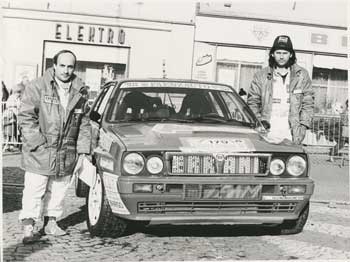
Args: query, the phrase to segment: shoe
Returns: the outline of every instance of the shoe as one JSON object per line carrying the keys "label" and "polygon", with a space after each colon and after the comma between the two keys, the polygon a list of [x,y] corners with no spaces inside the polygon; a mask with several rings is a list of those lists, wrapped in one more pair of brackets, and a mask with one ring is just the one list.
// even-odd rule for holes
{"label": "shoe", "polygon": [[67,235],[67,232],[59,227],[56,222],[55,220],[49,220],[47,224],[44,229],[45,234],[47,235],[60,236]]}
{"label": "shoe", "polygon": [[34,226],[32,225],[24,225],[23,228],[23,232],[24,230],[22,242],[24,244],[30,244],[35,242],[40,239],[40,236],[38,234],[34,233]]}

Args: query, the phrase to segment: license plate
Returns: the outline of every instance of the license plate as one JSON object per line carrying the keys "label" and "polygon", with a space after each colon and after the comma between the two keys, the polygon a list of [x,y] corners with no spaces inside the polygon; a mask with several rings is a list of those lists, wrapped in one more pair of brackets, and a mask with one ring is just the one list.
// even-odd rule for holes
{"label": "license plate", "polygon": [[202,199],[223,199],[228,200],[226,199],[249,200],[256,200],[260,199],[261,191],[261,185],[203,185],[202,190]]}

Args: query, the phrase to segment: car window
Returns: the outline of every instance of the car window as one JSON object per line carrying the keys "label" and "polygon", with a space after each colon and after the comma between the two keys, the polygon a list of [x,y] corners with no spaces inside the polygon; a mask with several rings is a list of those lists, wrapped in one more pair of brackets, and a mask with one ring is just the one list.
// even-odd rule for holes
{"label": "car window", "polygon": [[217,90],[183,88],[151,87],[146,87],[138,88],[135,87],[131,88],[121,88],[116,99],[112,99],[111,112],[106,121],[130,122],[145,121],[186,121],[215,123],[219,122],[233,125],[241,123],[233,123],[231,120],[239,121],[250,126],[254,123],[254,117],[249,116],[250,112],[243,109],[244,105],[232,92],[225,92]]}
{"label": "car window", "polygon": [[96,100],[95,104],[92,110],[92,112],[97,112],[101,117],[107,105],[107,103],[113,90],[114,85],[109,85],[102,89],[101,93]]}
{"label": "car window", "polygon": [[209,94],[211,98],[211,101],[213,101],[213,106],[215,107],[215,111],[218,115],[223,117],[224,115],[222,108],[219,103],[218,100],[218,96],[214,97],[213,93],[210,92]]}
{"label": "car window", "polygon": [[254,121],[253,117],[250,117],[250,115],[245,113],[244,109],[246,105],[240,101],[235,97],[233,93],[223,92],[222,93],[222,97],[224,100],[228,108],[230,118],[239,121],[248,122],[252,122]]}
{"label": "car window", "polygon": [[107,103],[113,90],[113,86],[110,86],[106,92],[105,93],[105,94],[102,99],[100,105],[97,110],[97,111],[101,116],[104,111],[107,105]]}

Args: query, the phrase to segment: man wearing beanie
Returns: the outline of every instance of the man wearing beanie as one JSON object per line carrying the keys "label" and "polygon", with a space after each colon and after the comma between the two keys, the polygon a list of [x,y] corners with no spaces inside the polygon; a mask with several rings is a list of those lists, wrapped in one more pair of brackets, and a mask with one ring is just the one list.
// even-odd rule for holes
{"label": "man wearing beanie", "polygon": [[258,71],[254,76],[248,94],[247,103],[264,126],[269,132],[269,136],[273,137],[280,140],[287,139],[291,140],[297,144],[301,144],[305,136],[306,130],[310,127],[314,109],[314,94],[310,77],[305,69],[296,64],[296,58],[292,43],[289,36],[281,35],[276,38],[270,51],[269,56],[269,66]]}

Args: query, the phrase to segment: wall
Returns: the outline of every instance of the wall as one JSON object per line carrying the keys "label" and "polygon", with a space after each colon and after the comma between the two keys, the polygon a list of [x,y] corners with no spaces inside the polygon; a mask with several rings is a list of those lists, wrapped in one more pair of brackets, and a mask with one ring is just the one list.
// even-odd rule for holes
{"label": "wall", "polygon": [[[112,46],[116,48],[121,46],[130,48],[129,65],[129,77],[137,78],[150,77],[163,77],[163,64],[165,60],[166,75],[170,78],[190,78],[191,72],[194,26],[190,23],[173,23],[167,22],[129,19],[101,16],[72,14],[47,11],[28,10],[3,8],[4,17],[3,22],[4,38],[3,47],[5,51],[3,56],[5,65],[4,72],[4,80],[10,88],[15,84],[16,67],[22,66],[37,67],[37,74],[41,74],[42,68],[43,46],[44,40],[66,42],[70,43],[91,44],[98,46]],[[118,33],[121,28],[125,33],[125,40],[123,44],[118,43]],[[95,28],[95,35],[93,42],[89,40],[90,28]],[[99,28],[103,28],[102,39],[99,34]],[[113,38],[108,34],[109,30],[113,30]],[[92,52],[91,57],[98,56]]]}

